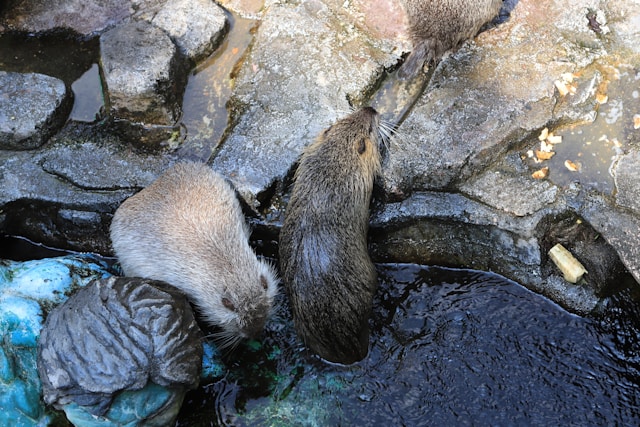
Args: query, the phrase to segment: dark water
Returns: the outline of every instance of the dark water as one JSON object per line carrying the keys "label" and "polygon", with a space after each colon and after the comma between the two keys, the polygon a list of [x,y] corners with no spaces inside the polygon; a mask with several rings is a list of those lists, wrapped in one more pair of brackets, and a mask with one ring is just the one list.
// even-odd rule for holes
{"label": "dark water", "polygon": [[24,261],[62,256],[68,255],[70,252],[65,250],[52,248],[45,245],[33,242],[25,238],[18,236],[10,236],[0,234],[0,259],[7,259],[17,261]]}
{"label": "dark water", "polygon": [[245,346],[225,358],[230,370],[226,376],[188,395],[178,425],[383,425],[387,426],[472,425],[510,426],[515,425],[640,425],[640,309],[628,291],[610,300],[597,318],[583,318],[568,313],[551,302],[500,276],[481,272],[409,265],[379,265],[381,283],[371,323],[372,330],[370,355],[363,361],[350,367],[332,366],[317,360],[298,345],[284,303],[279,314],[270,324],[262,345]]}
{"label": "dark water", "polygon": [[[378,264],[380,283],[370,324],[372,331],[369,356],[360,363],[346,367],[323,363],[297,343],[284,296],[261,342],[249,342],[224,357],[226,375],[187,395],[177,426],[213,426],[224,425],[279,426],[299,425],[320,426],[356,425],[413,426],[449,425],[534,426],[564,425],[571,426],[640,426],[640,291],[627,289],[606,301],[595,316],[587,318],[572,315],[548,300],[500,276],[483,272],[414,265]],[[63,255],[62,251],[33,244],[25,238],[0,237],[1,258],[26,259]]]}

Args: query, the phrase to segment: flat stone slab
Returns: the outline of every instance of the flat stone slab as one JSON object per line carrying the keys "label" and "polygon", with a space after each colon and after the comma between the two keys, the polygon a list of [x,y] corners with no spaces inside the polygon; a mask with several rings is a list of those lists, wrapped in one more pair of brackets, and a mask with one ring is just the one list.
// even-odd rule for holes
{"label": "flat stone slab", "polygon": [[144,13],[142,17],[149,20],[153,25],[166,31],[184,55],[192,61],[196,62],[211,54],[224,34],[227,20],[224,10],[211,0],[180,0],[167,2],[158,12],[147,17]]}
{"label": "flat stone slab", "polygon": [[176,86],[177,49],[167,34],[160,29],[146,22],[138,22],[134,21],[114,28],[101,35],[100,40],[102,70],[110,104],[110,113],[113,118],[158,125],[174,125],[179,110],[175,96]]}
{"label": "flat stone slab", "polygon": [[361,100],[368,87],[372,87],[383,71],[385,63],[392,63],[396,57],[376,49],[366,34],[353,27],[342,25],[334,10],[321,1],[314,0],[298,4],[276,3],[270,5],[258,30],[251,50],[238,77],[232,100],[237,118],[232,131],[213,160],[213,167],[228,177],[252,207],[258,206],[257,197],[273,183],[285,177],[305,146],[311,143],[321,131],[350,111],[349,101]]}
{"label": "flat stone slab", "polygon": [[173,162],[169,157],[137,153],[117,136],[93,129],[91,125],[77,124],[65,128],[48,142],[47,150],[27,151],[0,151],[0,206],[12,206],[3,211],[1,216],[4,226],[11,230],[21,230],[20,235],[37,241],[42,239],[38,236],[45,228],[49,245],[56,247],[74,247],[82,251],[107,253],[111,250],[108,229],[113,212],[122,201],[150,183]]}
{"label": "flat stone slab", "polygon": [[0,149],[31,149],[41,146],[65,120],[72,107],[72,97],[61,80],[45,75],[34,73],[26,74],[0,71]]}
{"label": "flat stone slab", "polygon": [[88,35],[102,30],[121,21],[130,15],[132,4],[131,0],[109,0],[93,1],[71,0],[22,0],[20,1],[11,1],[4,12],[0,17],[0,26],[13,31],[33,32],[33,33],[50,31],[56,29],[70,29],[81,35]]}
{"label": "flat stone slab", "polygon": [[530,215],[555,202],[559,189],[548,181],[534,181],[529,176],[517,175],[500,171],[487,171],[475,179],[470,180],[460,187],[462,192],[486,204],[517,216]]}

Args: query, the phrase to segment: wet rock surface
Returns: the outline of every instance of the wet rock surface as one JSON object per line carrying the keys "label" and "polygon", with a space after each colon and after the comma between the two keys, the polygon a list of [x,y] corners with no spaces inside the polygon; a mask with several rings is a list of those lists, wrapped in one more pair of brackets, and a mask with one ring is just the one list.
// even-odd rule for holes
{"label": "wet rock surface", "polygon": [[30,149],[40,147],[64,122],[72,104],[72,97],[61,80],[48,76],[34,73],[26,74],[0,71],[0,125],[0,149]]}
{"label": "wet rock surface", "polygon": [[51,139],[44,150],[0,151],[0,202],[4,208],[1,215],[4,233],[18,234],[54,247],[71,248],[82,251],[107,253],[111,250],[108,235],[108,228],[116,208],[122,201],[152,182],[172,162],[169,158],[147,154],[138,154],[117,136],[94,129],[90,125],[78,124],[66,128]]}
{"label": "wet rock surface", "polygon": [[271,185],[285,177],[305,146],[323,129],[350,111],[351,102],[359,103],[373,88],[387,66],[391,66],[397,57],[375,47],[375,41],[357,28],[343,24],[338,13],[340,6],[315,0],[308,2],[273,4],[265,15],[255,36],[254,44],[241,69],[232,98],[237,117],[230,134],[211,163],[214,168],[225,172],[248,203],[255,209],[259,208],[261,194],[269,189]]}
{"label": "wet rock surface", "polygon": [[172,124],[177,114],[168,96],[176,90],[175,85],[177,54],[177,50],[168,35],[158,28],[144,22],[132,22],[107,31],[100,38],[102,67],[112,113],[116,119],[127,119],[155,124]]}
{"label": "wet rock surface", "polygon": [[140,141],[142,145],[153,150],[165,144],[175,130],[174,125],[180,113],[179,97],[184,91],[183,64],[179,57],[177,48],[167,34],[162,30],[144,21],[134,21],[116,27],[101,35],[100,42],[102,70],[109,103],[109,115],[123,136]]}
{"label": "wet rock surface", "polygon": [[630,209],[637,213],[640,213],[640,151],[636,150],[629,152],[620,159],[615,170],[616,186],[617,190],[616,199],[616,203],[620,206]]}
{"label": "wet rock surface", "polygon": [[110,0],[95,2],[61,0],[47,1],[49,0],[19,1],[9,0],[0,7],[0,25],[7,31],[36,32],[43,32],[62,29],[69,29],[83,36],[87,36],[95,32],[101,31],[123,20],[131,14],[132,2],[128,0]]}
{"label": "wet rock surface", "polygon": [[[574,311],[587,312],[619,282],[621,268],[640,280],[639,208],[637,163],[640,150],[640,133],[631,118],[640,112],[637,83],[640,64],[637,0],[622,0],[614,5],[602,0],[524,0],[507,2],[511,15],[502,23],[494,25],[432,68],[422,94],[419,84],[397,98],[408,110],[391,144],[375,196],[370,237],[373,258],[381,260],[444,264],[493,270],[549,296]],[[198,142],[209,145],[195,156],[226,176],[235,185],[259,231],[275,237],[281,222],[290,179],[301,150],[323,129],[353,108],[371,102],[410,48],[401,7],[386,0],[372,2],[315,0],[302,2],[225,1],[222,5],[255,21],[248,49],[238,59],[222,82],[211,82],[211,93],[221,92],[218,84],[228,85],[231,94],[226,104],[229,121],[221,137]],[[1,231],[59,246],[110,253],[106,230],[113,212],[123,199],[146,185],[178,158],[188,155],[189,135],[179,128],[182,99],[177,95],[169,105],[160,100],[154,112],[169,111],[163,128],[153,139],[165,152],[150,155],[139,148],[144,132],[123,132],[107,118],[93,124],[68,123],[39,148],[0,151]],[[180,2],[168,8],[167,2],[114,2],[108,15],[80,33],[101,36],[122,26],[159,28],[178,52],[198,58],[208,54],[212,37],[196,37],[204,43],[196,50],[180,44],[184,18],[195,28],[196,17],[184,11],[173,29],[164,25],[163,14],[180,9]],[[39,1],[11,2],[0,9],[2,30],[46,31]],[[583,283],[569,285],[546,256],[549,247],[562,240],[589,270]],[[543,128],[565,139],[552,147],[555,157],[547,161],[538,159]],[[588,157],[598,158],[612,183],[606,192],[589,173]],[[569,149],[570,132],[594,134],[584,146]],[[132,72],[139,61],[130,58],[118,67]],[[535,179],[531,174],[547,166],[547,178]],[[613,152],[596,149],[602,136]],[[578,165],[573,173],[563,166],[566,159]],[[389,15],[389,22],[375,18],[380,10]],[[64,23],[57,28],[73,28],[79,25]],[[623,102],[618,90],[630,93]],[[125,99],[121,108],[134,108]]]}
{"label": "wet rock surface", "polygon": [[183,55],[190,60],[195,62],[203,59],[212,52],[223,35],[226,25],[226,18],[224,10],[211,0],[200,0],[194,1],[180,0],[165,3],[161,9],[156,13],[149,14],[149,10],[141,10],[140,17],[148,20],[155,26],[166,31],[175,43]]}

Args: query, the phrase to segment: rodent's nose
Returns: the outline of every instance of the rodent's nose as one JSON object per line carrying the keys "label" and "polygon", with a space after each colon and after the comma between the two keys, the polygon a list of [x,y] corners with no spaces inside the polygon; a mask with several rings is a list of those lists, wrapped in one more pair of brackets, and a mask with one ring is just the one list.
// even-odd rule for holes
{"label": "rodent's nose", "polygon": [[373,107],[369,106],[362,108],[362,111],[369,114],[373,116],[378,115],[378,113]]}
{"label": "rodent's nose", "polygon": [[246,335],[247,338],[254,339],[260,337],[264,329],[265,323],[265,319],[255,319],[245,327],[242,332]]}

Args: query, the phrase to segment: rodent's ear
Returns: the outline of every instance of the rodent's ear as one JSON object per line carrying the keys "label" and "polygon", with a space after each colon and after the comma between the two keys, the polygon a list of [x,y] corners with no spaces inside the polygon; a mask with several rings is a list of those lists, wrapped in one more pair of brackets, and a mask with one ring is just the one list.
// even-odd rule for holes
{"label": "rodent's ear", "polygon": [[232,311],[235,311],[235,306],[231,301],[231,300],[225,297],[223,297],[222,300],[221,299],[223,305],[228,309]]}
{"label": "rodent's ear", "polygon": [[366,150],[367,146],[367,139],[365,138],[361,138],[357,143],[357,148],[358,154],[362,155]]}

